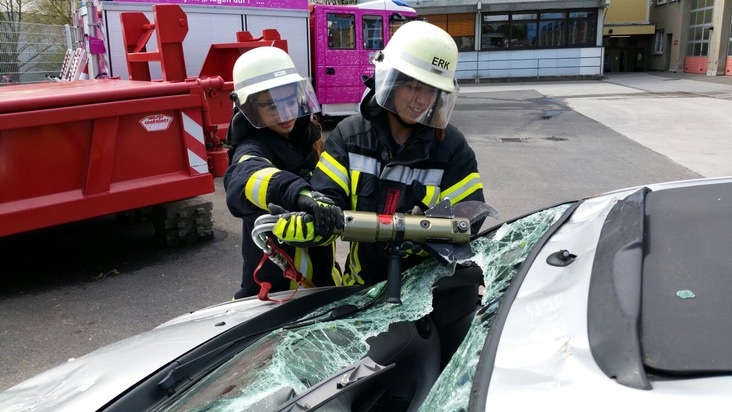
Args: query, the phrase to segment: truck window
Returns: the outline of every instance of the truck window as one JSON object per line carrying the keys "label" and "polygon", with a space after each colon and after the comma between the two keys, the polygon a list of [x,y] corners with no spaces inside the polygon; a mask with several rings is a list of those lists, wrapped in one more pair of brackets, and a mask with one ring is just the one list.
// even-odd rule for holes
{"label": "truck window", "polygon": [[381,16],[373,15],[364,15],[362,19],[363,35],[363,48],[366,50],[380,50],[384,47],[383,23],[383,19]]}
{"label": "truck window", "polygon": [[391,38],[396,30],[404,24],[412,19],[407,20],[402,16],[399,14],[393,14],[389,19],[389,32],[390,38]]}
{"label": "truck window", "polygon": [[328,47],[331,49],[355,49],[355,17],[353,14],[341,13],[327,13],[328,41]]}

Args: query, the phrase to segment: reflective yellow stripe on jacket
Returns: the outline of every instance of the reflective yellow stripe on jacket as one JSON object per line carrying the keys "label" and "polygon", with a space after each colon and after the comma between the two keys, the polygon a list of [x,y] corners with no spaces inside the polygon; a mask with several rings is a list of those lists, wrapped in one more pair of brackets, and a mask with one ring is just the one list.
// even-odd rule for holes
{"label": "reflective yellow stripe on jacket", "polygon": [[475,172],[470,174],[454,185],[442,192],[441,197],[450,199],[450,203],[454,205],[473,193],[484,188],[480,180],[479,173]]}
{"label": "reflective yellow stripe on jacket", "polygon": [[[300,248],[295,248],[295,255],[293,259],[293,263],[298,271],[309,281],[312,282],[313,280],[313,267],[311,259],[306,249]],[[296,289],[298,284],[295,280],[291,280],[290,285],[290,289]]]}
{"label": "reflective yellow stripe on jacket", "polygon": [[268,204],[266,196],[269,182],[276,173],[280,171],[279,169],[272,167],[268,167],[257,171],[249,178],[245,187],[244,194],[247,199],[255,205],[263,210],[267,210],[267,204]]}
{"label": "reflective yellow stripe on jacket", "polygon": [[351,210],[357,210],[357,205],[358,197],[356,189],[357,187],[361,172],[357,171],[351,171]]}
{"label": "reflective yellow stripe on jacket", "polygon": [[[341,271],[339,266],[334,263],[331,269],[331,276],[335,286],[344,286],[343,279],[343,275]],[[330,245],[333,256],[336,256],[336,243],[334,240]],[[319,287],[320,285],[315,284]]]}
{"label": "reflective yellow stripe on jacket", "polygon": [[429,207],[433,207],[438,201],[440,197],[440,191],[439,186],[433,185],[426,185],[426,196],[422,199],[422,203]]}
{"label": "reflective yellow stripe on jacket", "polygon": [[319,169],[329,177],[333,181],[340,186],[346,195],[350,195],[350,181],[347,169],[328,153],[327,152],[323,152],[316,168]]}
{"label": "reflective yellow stripe on jacket", "polygon": [[238,163],[248,160],[253,159],[260,159],[265,161],[268,163],[272,164],[270,160],[266,158],[260,156],[248,155],[244,154],[246,155],[242,155],[237,162]]}
{"label": "reflective yellow stripe on jacket", "polygon": [[358,242],[350,242],[350,258],[348,263],[350,266],[350,274],[348,270],[343,274],[342,281],[343,286],[349,286],[357,284],[364,285],[364,280],[358,275],[361,271],[361,265],[359,261],[359,256],[358,252],[359,244]]}

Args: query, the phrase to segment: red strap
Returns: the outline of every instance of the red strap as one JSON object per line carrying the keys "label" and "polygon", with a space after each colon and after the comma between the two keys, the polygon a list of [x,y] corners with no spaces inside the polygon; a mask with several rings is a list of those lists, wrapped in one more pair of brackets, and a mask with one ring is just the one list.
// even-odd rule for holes
{"label": "red strap", "polygon": [[265,252],[253,274],[254,281],[260,286],[260,290],[257,296],[259,300],[266,301],[270,301],[280,303],[291,300],[302,284],[303,280],[302,274],[296,270],[292,258],[282,249],[275,245],[271,238],[268,238],[268,244],[273,252],[273,253],[279,253],[287,262],[288,267],[283,271],[283,275],[285,278],[298,282],[297,286],[291,295],[284,299],[271,299],[268,295],[272,287],[271,282],[261,281],[257,278],[257,273],[261,268],[269,256]]}

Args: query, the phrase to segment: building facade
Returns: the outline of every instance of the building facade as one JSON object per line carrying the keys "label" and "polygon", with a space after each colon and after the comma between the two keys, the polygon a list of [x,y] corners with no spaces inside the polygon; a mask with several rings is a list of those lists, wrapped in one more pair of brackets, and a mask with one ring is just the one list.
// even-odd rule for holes
{"label": "building facade", "polygon": [[425,20],[444,29],[453,36],[459,48],[459,61],[456,76],[462,82],[476,82],[500,79],[597,78],[602,77],[604,59],[602,31],[608,0],[481,0],[421,0],[408,2]]}
{"label": "building facade", "polygon": [[604,19],[603,36],[603,45],[605,49],[604,62],[604,72],[614,72],[643,71],[647,70],[648,57],[650,53],[656,27],[650,22],[651,0],[611,0]]}
{"label": "building facade", "polygon": [[682,72],[713,76],[732,75],[732,34],[730,28],[732,24],[732,0],[651,0],[650,19],[655,25],[654,40],[647,66],[652,70]]}

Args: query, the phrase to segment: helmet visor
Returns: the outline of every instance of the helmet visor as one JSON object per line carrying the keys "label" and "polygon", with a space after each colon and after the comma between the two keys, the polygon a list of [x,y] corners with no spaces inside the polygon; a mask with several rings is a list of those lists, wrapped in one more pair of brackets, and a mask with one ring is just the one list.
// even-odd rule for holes
{"label": "helmet visor", "polygon": [[382,107],[396,114],[406,123],[413,124],[417,123],[436,128],[444,129],[447,125],[457,98],[457,92],[449,93],[408,76],[391,67],[387,62],[381,62],[376,65],[374,77],[375,83],[375,97],[378,104]]}
{"label": "helmet visor", "polygon": [[250,95],[242,105],[236,99],[235,103],[237,107],[254,127],[261,128],[288,122],[297,118],[307,116],[320,111],[320,107],[313,88],[308,80],[304,79],[301,81],[280,86]]}

